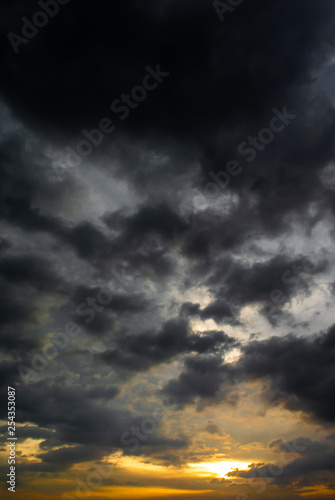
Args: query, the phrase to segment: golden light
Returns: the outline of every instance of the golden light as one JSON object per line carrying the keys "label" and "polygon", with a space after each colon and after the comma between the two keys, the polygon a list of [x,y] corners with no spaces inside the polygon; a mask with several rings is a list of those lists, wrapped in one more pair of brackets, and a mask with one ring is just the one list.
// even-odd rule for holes
{"label": "golden light", "polygon": [[236,469],[242,470],[246,470],[250,464],[249,462],[233,461],[222,461],[218,462],[208,462],[193,464],[188,464],[193,470],[198,472],[204,475],[212,475],[214,474],[221,477],[226,476],[230,472]]}

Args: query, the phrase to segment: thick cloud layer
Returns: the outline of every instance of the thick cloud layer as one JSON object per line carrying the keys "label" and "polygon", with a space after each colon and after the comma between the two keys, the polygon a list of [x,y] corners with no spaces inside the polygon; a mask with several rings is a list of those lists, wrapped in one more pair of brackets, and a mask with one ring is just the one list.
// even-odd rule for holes
{"label": "thick cloud layer", "polygon": [[240,382],[264,381],[262,396],[269,406],[282,406],[294,412],[303,412],[317,421],[325,423],[335,423],[335,408],[333,399],[331,395],[334,389],[335,375],[335,326],[333,325],[326,333],[322,333],[309,338],[304,337],[298,338],[292,334],[284,337],[272,337],[267,340],[250,342],[242,348],[242,355],[236,364],[224,364],[221,359],[210,356],[206,358],[188,358],[185,363],[185,369],[177,380],[170,381],[163,391],[176,397],[178,402],[183,404],[193,402],[196,396],[207,400],[224,399],[236,386]]}
{"label": "thick cloud layer", "polygon": [[[179,466],[208,451],[210,461],[228,435],[211,417],[207,425],[204,416],[222,406],[243,421],[247,396],[263,408],[286,411],[294,418],[323,429],[335,425],[334,397],[335,335],[332,313],[335,286],[334,245],[335,190],[334,147],[335,3],[331,0],[245,0],[224,15],[224,20],[208,0],[130,0],[58,3],[45,26],[33,27],[41,2],[19,0],[2,3],[0,29],[3,39],[0,91],[0,290],[2,298],[0,317],[0,397],[5,401],[8,384],[16,387],[20,396],[17,410],[22,440],[36,440],[35,461],[22,463],[22,475],[64,473],[83,462],[103,461],[115,455],[141,457],[156,464]],[[325,472],[329,489],[333,481],[333,441],[304,437],[304,452],[287,463],[274,485],[308,484],[309,474],[317,485]],[[239,473],[240,480],[276,464],[267,460]],[[293,436],[273,436],[272,453],[280,453]],[[205,430],[209,445],[194,438],[196,422]],[[156,427],[142,439],[138,435],[152,418]],[[177,422],[185,414],[184,428]]]}

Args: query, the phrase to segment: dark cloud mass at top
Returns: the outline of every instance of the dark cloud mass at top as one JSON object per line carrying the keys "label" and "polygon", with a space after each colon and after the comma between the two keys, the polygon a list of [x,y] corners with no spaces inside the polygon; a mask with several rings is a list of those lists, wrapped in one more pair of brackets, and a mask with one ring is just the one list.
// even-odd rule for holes
{"label": "dark cloud mass at top", "polygon": [[[334,299],[335,137],[335,4],[333,0],[244,0],[221,20],[210,0],[123,0],[87,2],[72,0],[59,6],[59,12],[16,48],[8,33],[22,36],[23,18],[30,20],[40,8],[38,2],[18,0],[1,3],[0,136],[0,396],[4,402],[8,385],[15,385],[20,395],[17,410],[22,440],[40,439],[38,461],[21,464],[24,483],[31,474],[61,473],[82,462],[105,460],[111,454],[133,455],[126,444],[131,427],[141,426],[158,407],[163,414],[154,433],[132,453],[163,466],[188,463],[194,450],[194,423],[177,430],[174,426],[183,411],[203,415],[209,408],[239,409],[254,386],[259,387],[258,403],[267,409],[282,409],[323,430],[335,426],[335,330],[332,312]],[[327,472],[327,484],[335,486],[333,439],[302,437],[304,451],[285,464],[284,471],[272,484],[285,487],[296,481],[303,487],[317,484]],[[198,423],[210,439],[220,439],[226,432],[211,416],[209,423]],[[239,478],[260,477],[273,464],[269,462],[239,472]],[[280,453],[287,439],[276,435],[268,449]],[[90,138],[89,153],[78,156],[81,142]],[[98,130],[104,118],[114,130],[102,133]]]}

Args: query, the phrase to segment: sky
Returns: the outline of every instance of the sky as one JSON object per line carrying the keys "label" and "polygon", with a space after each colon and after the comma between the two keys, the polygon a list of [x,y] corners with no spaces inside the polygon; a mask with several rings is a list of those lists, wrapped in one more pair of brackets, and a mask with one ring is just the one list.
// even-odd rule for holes
{"label": "sky", "polygon": [[1,54],[0,81],[0,402],[0,463],[2,496],[11,498],[9,487],[8,386],[15,392],[15,495],[18,500],[90,499],[245,500],[327,500],[335,496],[335,325],[332,311],[335,295],[334,223],[335,213],[335,8],[334,0],[145,0],[82,1],[74,0],[4,0],[0,7]]}

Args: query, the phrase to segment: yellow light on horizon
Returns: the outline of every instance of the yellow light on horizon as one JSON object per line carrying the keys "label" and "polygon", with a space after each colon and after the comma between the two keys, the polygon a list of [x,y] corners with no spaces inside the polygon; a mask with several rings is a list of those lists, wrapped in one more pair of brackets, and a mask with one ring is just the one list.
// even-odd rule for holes
{"label": "yellow light on horizon", "polygon": [[219,462],[208,462],[193,464],[188,464],[192,469],[204,475],[209,475],[214,474],[221,477],[225,476],[230,472],[236,469],[242,470],[246,470],[251,463],[252,462],[230,461],[221,461]]}

